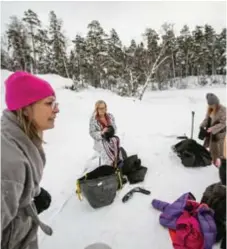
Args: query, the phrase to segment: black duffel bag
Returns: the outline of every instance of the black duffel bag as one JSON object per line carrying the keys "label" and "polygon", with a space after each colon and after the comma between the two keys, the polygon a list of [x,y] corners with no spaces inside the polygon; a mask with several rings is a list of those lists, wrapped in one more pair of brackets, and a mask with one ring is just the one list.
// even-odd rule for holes
{"label": "black duffel bag", "polygon": [[141,159],[139,159],[137,155],[132,155],[123,160],[123,164],[121,168],[121,171],[123,175],[127,176],[128,180],[130,184],[135,184],[144,181],[146,173],[147,173],[147,168],[141,165]]}
{"label": "black duffel bag", "polygon": [[114,199],[115,199],[117,190],[122,188],[123,183],[125,183],[123,179],[119,170],[112,167],[108,165],[104,165],[99,167],[91,172],[87,173],[86,175],[81,178],[77,180],[77,193],[80,199],[81,199],[81,194],[86,198],[90,205],[94,208],[98,208],[102,207],[107,206],[113,203]]}
{"label": "black duffel bag", "polygon": [[187,167],[202,167],[207,166],[212,164],[212,158],[210,152],[203,146],[197,143],[195,140],[186,138],[188,139],[186,139],[180,142],[173,146],[173,150],[174,150],[181,160],[182,164]]}
{"label": "black duffel bag", "polygon": [[[172,146],[173,151],[176,152],[176,153],[181,160],[182,164],[186,167],[202,167],[207,166],[212,164],[212,158],[210,152],[203,146],[196,142],[193,138],[194,122],[194,117],[195,113],[196,112],[192,111],[192,118],[191,135],[191,139],[186,136],[182,137],[178,137],[178,139],[182,139],[182,141]],[[202,134],[199,134],[200,138],[200,139],[204,139],[206,135],[205,131],[202,131]]]}

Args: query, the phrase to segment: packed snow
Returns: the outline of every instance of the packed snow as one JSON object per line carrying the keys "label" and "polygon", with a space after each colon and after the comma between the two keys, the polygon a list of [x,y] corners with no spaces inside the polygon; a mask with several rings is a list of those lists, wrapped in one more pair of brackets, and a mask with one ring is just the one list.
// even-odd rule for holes
{"label": "packed snow", "polygon": [[[185,192],[192,192],[199,201],[206,186],[219,180],[217,169],[213,166],[192,169],[184,167],[172,151],[170,147],[179,141],[175,137],[183,134],[190,136],[191,130],[191,112],[195,110],[195,121],[194,138],[198,141],[197,137],[200,123],[204,117],[206,110],[205,94],[211,91],[218,95],[222,103],[226,103],[226,94],[225,87],[179,90],[147,92],[142,101],[132,98],[124,98],[105,90],[89,88],[80,92],[75,92],[65,89],[63,85],[70,85],[71,81],[55,75],[42,75],[43,78],[48,80],[56,90],[60,111],[57,119],[55,129],[45,132],[45,148],[47,161],[41,186],[48,190],[52,196],[52,203],[50,208],[41,215],[42,220],[53,227],[54,233],[50,238],[39,231],[40,249],[48,249],[53,248],[82,249],[91,243],[100,242],[106,243],[114,249],[171,249],[172,247],[168,231],[159,224],[159,218],[160,212],[152,208],[151,202],[154,198],[166,201],[172,202]],[[123,189],[117,193],[114,203],[110,206],[95,210],[91,208],[86,200],[80,201],[75,193],[76,181],[83,171],[86,165],[98,164],[98,159],[92,160],[93,152],[93,141],[89,134],[89,119],[94,109],[94,104],[100,98],[107,102],[109,112],[113,113],[116,119],[118,131],[122,146],[127,150],[128,155],[138,154],[142,161],[142,165],[149,168],[144,182],[134,186],[141,186],[151,191],[151,195],[147,196],[139,193],[134,194],[133,198],[124,204],[121,199],[134,185],[125,185]],[[5,108],[4,95],[4,80],[11,73],[2,69],[1,73],[2,81],[2,108]]]}

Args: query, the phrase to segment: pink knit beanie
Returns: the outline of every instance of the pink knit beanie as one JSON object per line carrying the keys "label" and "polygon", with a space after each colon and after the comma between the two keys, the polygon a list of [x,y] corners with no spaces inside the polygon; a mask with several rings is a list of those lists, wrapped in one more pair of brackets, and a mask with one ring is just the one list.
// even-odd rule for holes
{"label": "pink knit beanie", "polygon": [[55,96],[55,93],[53,89],[49,83],[42,79],[37,77],[36,76],[26,72],[21,71],[17,71],[8,77],[8,78],[5,82],[6,93],[5,98],[6,103],[8,110],[12,111],[14,110],[18,110],[29,105],[47,97],[51,96]]}

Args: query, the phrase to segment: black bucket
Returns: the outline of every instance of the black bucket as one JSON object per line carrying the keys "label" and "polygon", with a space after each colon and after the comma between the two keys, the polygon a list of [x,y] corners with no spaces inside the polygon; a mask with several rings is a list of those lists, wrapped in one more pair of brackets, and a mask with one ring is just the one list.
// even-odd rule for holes
{"label": "black bucket", "polygon": [[119,188],[120,175],[118,171],[114,168],[108,165],[104,165],[99,167],[91,172],[90,172],[83,177],[77,180],[80,186],[81,192],[88,201],[90,205],[94,208],[98,208],[106,206],[112,204],[116,196],[116,193]]}

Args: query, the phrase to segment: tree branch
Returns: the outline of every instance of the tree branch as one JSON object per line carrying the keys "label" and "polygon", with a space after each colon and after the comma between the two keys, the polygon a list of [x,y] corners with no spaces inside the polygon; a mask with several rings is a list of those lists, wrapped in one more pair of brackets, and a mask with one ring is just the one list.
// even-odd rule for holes
{"label": "tree branch", "polygon": [[155,72],[163,62],[171,56],[165,56],[167,57],[163,58],[161,62],[155,67]]}
{"label": "tree branch", "polygon": [[166,41],[163,45],[163,46],[155,62],[152,67],[152,70],[151,68],[149,75],[148,73],[147,78],[142,90],[140,95],[139,96],[139,100],[142,100],[142,98],[144,94],[150,80],[150,79],[155,72],[158,68],[169,56],[167,56],[162,60],[161,61],[157,66],[157,64],[164,52],[166,48]]}

